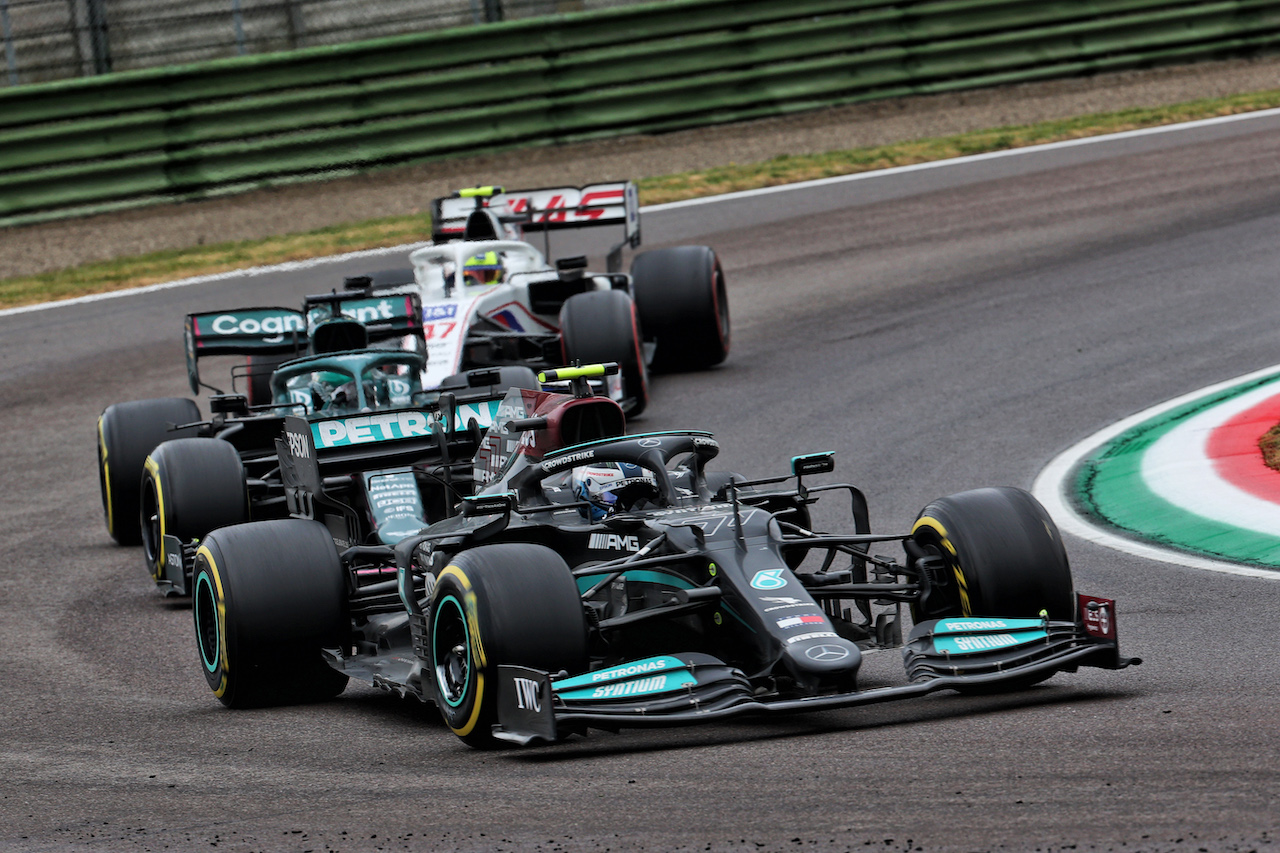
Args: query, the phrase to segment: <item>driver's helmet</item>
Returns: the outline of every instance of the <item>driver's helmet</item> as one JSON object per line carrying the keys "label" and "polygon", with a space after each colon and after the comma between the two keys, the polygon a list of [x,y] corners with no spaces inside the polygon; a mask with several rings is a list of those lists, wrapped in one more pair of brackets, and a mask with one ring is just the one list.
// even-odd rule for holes
{"label": "driver's helmet", "polygon": [[[359,394],[355,380],[343,373],[325,371],[314,374],[310,386],[313,412],[329,414],[348,414],[356,412],[359,408]],[[374,381],[366,381],[364,385],[365,397],[370,404],[381,402]]]}
{"label": "driver's helmet", "polygon": [[320,412],[328,410],[332,404],[335,391],[352,378],[345,374],[328,371],[319,371],[312,374],[308,384],[311,400],[311,411]]}
{"label": "driver's helmet", "polygon": [[466,260],[463,271],[464,279],[467,283],[482,284],[496,284],[502,282],[505,277],[505,269],[497,252],[491,250],[474,255]]}
{"label": "driver's helmet", "polygon": [[589,521],[599,521],[618,511],[626,511],[636,508],[641,501],[655,499],[658,495],[658,484],[653,474],[641,466],[624,462],[605,462],[574,468],[571,475],[571,489],[575,499],[587,502],[578,509]]}

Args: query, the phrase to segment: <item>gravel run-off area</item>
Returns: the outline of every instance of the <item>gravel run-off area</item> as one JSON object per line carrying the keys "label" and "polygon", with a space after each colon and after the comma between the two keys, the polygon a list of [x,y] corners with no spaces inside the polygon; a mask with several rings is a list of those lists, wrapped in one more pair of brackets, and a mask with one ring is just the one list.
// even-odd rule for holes
{"label": "gravel run-off area", "polygon": [[1152,107],[1280,88],[1280,56],[1216,62],[937,95],[895,99],[792,116],[664,134],[531,149],[386,169],[360,176],[296,184],[196,202],[157,206],[26,227],[0,228],[0,279],[70,267],[86,262],[177,248],[257,238],[422,211],[431,199],[463,186],[494,183],[513,188],[567,185],[665,175],[734,163],[745,164],[787,155],[819,153],[1139,107]]}

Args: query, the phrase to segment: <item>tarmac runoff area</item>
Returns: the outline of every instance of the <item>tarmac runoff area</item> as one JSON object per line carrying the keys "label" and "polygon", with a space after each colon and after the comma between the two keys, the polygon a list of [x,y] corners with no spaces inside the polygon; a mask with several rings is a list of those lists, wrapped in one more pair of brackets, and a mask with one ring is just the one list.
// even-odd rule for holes
{"label": "tarmac runoff area", "polygon": [[1204,569],[1280,580],[1280,472],[1266,467],[1257,442],[1280,421],[1280,364],[1191,393],[1139,413],[1081,441],[1055,459],[1037,479],[1033,490],[1062,528],[1084,538],[1140,556]]}

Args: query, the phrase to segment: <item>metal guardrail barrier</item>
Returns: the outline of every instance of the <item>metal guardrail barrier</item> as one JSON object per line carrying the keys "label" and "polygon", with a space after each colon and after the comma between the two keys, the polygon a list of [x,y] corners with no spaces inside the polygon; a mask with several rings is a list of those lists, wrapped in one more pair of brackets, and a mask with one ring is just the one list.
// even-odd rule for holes
{"label": "metal guardrail barrier", "polygon": [[4,74],[0,74],[0,87],[250,55],[367,40],[408,33],[635,4],[647,0],[0,0],[0,36]]}
{"label": "metal guardrail barrier", "polygon": [[854,0],[676,0],[664,3],[404,36],[369,42],[0,90],[0,224],[236,191],[245,188],[489,150],[667,130],[788,113],[861,101],[1280,50],[1280,3],[1275,0],[947,0],[912,3]]}

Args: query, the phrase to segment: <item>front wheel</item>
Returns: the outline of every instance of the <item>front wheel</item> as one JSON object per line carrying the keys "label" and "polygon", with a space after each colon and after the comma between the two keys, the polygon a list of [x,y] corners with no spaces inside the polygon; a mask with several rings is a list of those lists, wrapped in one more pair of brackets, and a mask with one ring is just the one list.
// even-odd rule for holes
{"label": "front wheel", "polygon": [[497,720],[497,666],[506,665],[526,666],[554,673],[564,669],[574,674],[587,668],[587,625],[576,584],[564,559],[544,546],[522,543],[483,546],[463,551],[439,574],[432,597],[429,621],[430,653],[436,702],[448,727],[467,744],[481,749],[497,745],[491,727]]}
{"label": "front wheel", "polygon": [[647,407],[649,397],[647,368],[641,348],[641,337],[635,302],[625,293],[616,289],[575,294],[565,302],[559,315],[565,362],[587,364],[615,361],[620,365],[624,394],[631,402],[623,404],[629,418],[637,416]]}
{"label": "front wheel", "polygon": [[496,381],[491,385],[470,386],[468,372],[449,375],[441,383],[441,388],[449,388],[459,394],[466,394],[470,391],[487,391],[491,393],[505,389],[516,388],[539,391],[541,387],[536,374],[531,368],[521,365],[502,365],[492,369],[497,371]]}
{"label": "front wheel", "polygon": [[924,602],[912,611],[916,622],[950,616],[1037,617],[1044,611],[1050,619],[1072,621],[1076,613],[1071,571],[1059,531],[1044,507],[1030,493],[1010,486],[967,491],[935,500],[922,510],[913,527],[912,536],[919,545],[942,558],[944,582],[928,589]]}
{"label": "front wheel", "polygon": [[321,649],[344,648],[349,635],[345,576],[329,530],[315,520],[285,519],[237,525],[210,532],[197,552],[193,578],[194,625],[203,672],[216,697],[227,707],[240,708],[302,703],[332,698],[344,690],[349,677],[325,664]]}
{"label": "front wheel", "polygon": [[371,284],[375,291],[380,289],[407,286],[415,284],[415,272],[412,267],[404,268],[386,269],[373,271],[367,274]]}
{"label": "front wheel", "polygon": [[212,530],[249,521],[248,502],[245,471],[238,451],[229,442],[208,438],[186,438],[164,442],[155,448],[145,461],[141,491],[141,526],[145,559],[154,580],[158,582],[164,578],[165,568],[164,536],[171,535],[185,542],[202,539]]}

